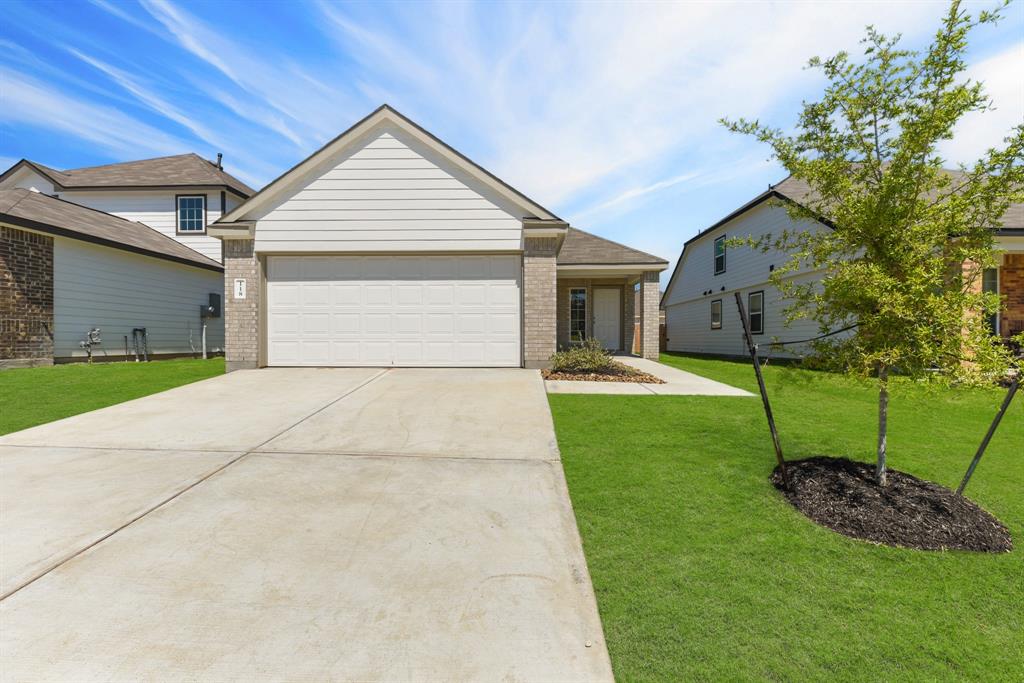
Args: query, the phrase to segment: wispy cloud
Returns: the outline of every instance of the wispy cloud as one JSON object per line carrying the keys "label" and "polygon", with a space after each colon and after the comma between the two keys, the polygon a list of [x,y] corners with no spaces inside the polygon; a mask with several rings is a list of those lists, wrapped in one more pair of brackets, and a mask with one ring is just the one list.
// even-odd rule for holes
{"label": "wispy cloud", "polygon": [[189,146],[184,141],[159,129],[139,121],[115,108],[85,102],[11,69],[0,67],[0,81],[4,83],[3,116],[6,121],[58,130],[77,138],[89,141],[122,158],[129,159],[147,155],[167,155],[189,151]]}

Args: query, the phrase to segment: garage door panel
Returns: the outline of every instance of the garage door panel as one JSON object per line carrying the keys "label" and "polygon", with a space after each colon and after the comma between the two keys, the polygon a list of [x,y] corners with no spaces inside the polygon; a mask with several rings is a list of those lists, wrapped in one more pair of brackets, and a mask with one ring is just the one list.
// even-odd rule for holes
{"label": "garage door panel", "polygon": [[334,256],[320,257],[270,257],[268,261],[268,362],[272,365],[349,365],[518,366],[520,362],[520,257],[484,255],[436,256]]}

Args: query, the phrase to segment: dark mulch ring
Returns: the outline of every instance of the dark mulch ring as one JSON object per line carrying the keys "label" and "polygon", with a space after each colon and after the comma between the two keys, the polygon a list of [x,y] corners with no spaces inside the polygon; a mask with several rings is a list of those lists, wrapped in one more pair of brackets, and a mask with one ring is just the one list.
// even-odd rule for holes
{"label": "dark mulch ring", "polygon": [[885,545],[926,550],[967,550],[983,552],[1007,552],[1014,548],[1009,531],[1000,521],[971,501],[940,485],[889,469],[887,486],[881,488],[873,482],[874,465],[844,459],[819,456],[787,463],[794,490],[784,491],[780,472],[777,467],[771,477],[772,482],[798,510],[817,523],[847,536]]}
{"label": "dark mulch ring", "polygon": [[654,384],[664,384],[664,380],[638,370],[625,364],[613,361],[608,367],[599,371],[589,371],[579,372],[544,370],[542,374],[544,379],[549,380],[592,381],[623,382]]}

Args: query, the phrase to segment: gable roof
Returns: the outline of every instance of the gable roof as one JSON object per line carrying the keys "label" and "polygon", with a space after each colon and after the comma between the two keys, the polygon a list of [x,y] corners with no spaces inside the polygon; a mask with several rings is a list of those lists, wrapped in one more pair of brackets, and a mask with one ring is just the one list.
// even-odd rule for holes
{"label": "gable roof", "polygon": [[[768,190],[762,193],[712,225],[699,232],[684,243],[682,253],[674,268],[667,287],[662,297],[662,302],[673,286],[688,245],[769,199],[787,201],[802,205],[813,195],[813,191],[807,182],[791,175],[775,185],[770,185]],[[1002,226],[996,231],[996,235],[1021,235],[1024,231],[1024,203],[1019,202],[1010,205],[1001,220]],[[943,169],[945,173],[956,179],[966,176],[961,170]],[[826,217],[818,217],[819,222],[829,227],[835,227]]]}
{"label": "gable roof", "polygon": [[24,166],[28,166],[64,190],[110,189],[115,188],[207,187],[223,187],[246,199],[256,192],[244,183],[221,169],[214,163],[193,153],[179,155],[79,168],[61,171],[24,159],[15,164],[0,176],[0,182]]}
{"label": "gable roof", "polygon": [[120,218],[111,214],[23,188],[0,190],[0,222],[41,232],[90,242],[114,248],[221,272],[224,268],[218,263],[144,224]]}
{"label": "gable roof", "polygon": [[[785,199],[801,205],[814,195],[813,191],[806,181],[794,177],[791,175],[781,182],[771,187],[770,190]],[[1024,230],[1024,203],[1018,202],[1010,205],[1001,218],[1002,225],[996,233],[1001,235],[1005,231],[1019,231]],[[951,169],[943,169],[941,172],[951,177],[954,183],[958,183],[968,176],[963,171]]]}
{"label": "gable roof", "polygon": [[557,265],[649,265],[667,266],[667,261],[661,258],[575,228],[569,227],[557,259]]}
{"label": "gable roof", "polygon": [[347,148],[360,141],[369,133],[382,125],[391,125],[405,132],[458,167],[468,175],[482,183],[529,216],[544,220],[559,220],[555,215],[468,158],[387,104],[383,104],[364,118],[268,184],[242,204],[219,219],[216,223],[227,223],[243,220],[245,216],[290,190],[319,165],[342,152]]}

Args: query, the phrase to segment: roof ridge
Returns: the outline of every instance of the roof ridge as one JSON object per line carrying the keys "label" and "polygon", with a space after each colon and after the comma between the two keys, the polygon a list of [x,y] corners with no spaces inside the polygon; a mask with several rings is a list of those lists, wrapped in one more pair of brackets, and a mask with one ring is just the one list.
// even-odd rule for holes
{"label": "roof ridge", "polygon": [[667,263],[667,261],[658,256],[629,246],[601,236],[569,225],[569,230],[574,230],[589,236],[638,254],[662,261]]}
{"label": "roof ridge", "polygon": [[193,152],[187,152],[185,153],[140,159],[128,161],[115,162],[104,164],[66,169],[60,172],[67,174],[75,172],[113,167],[114,166],[120,166],[167,159],[184,157],[192,155],[199,156]]}

